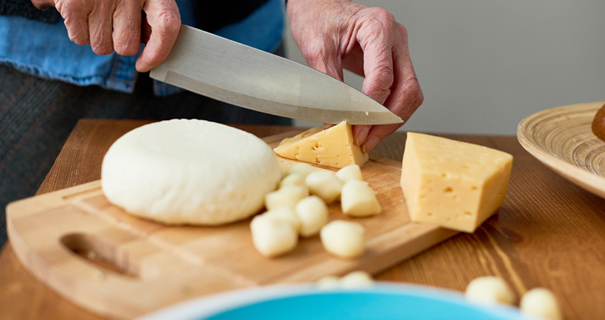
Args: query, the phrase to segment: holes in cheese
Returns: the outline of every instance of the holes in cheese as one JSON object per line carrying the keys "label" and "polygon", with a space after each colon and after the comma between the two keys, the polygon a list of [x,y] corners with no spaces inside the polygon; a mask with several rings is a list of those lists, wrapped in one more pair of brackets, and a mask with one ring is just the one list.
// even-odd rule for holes
{"label": "holes in cheese", "polygon": [[433,223],[445,227],[467,232],[472,232],[498,209],[504,199],[512,166],[512,156],[504,152],[473,144],[418,133],[408,132],[402,165],[401,185],[412,221]]}
{"label": "holes in cheese", "polygon": [[337,168],[341,168],[351,164],[363,165],[368,159],[368,155],[362,151],[360,147],[355,143],[351,126],[344,121],[339,124],[323,130],[319,127],[312,128],[300,134],[293,137],[284,139],[273,151],[279,155],[285,158]]}

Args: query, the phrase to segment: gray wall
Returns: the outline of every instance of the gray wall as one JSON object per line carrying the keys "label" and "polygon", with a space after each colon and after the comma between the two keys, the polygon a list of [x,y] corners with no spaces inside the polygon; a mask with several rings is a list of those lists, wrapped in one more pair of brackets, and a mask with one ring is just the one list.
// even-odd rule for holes
{"label": "gray wall", "polygon": [[[398,22],[406,26],[409,36],[410,53],[425,97],[424,103],[402,130],[446,133],[514,135],[520,120],[537,111],[567,104],[605,100],[605,1],[601,0],[440,0],[357,0],[360,4],[382,7],[394,14]],[[286,51],[289,57],[300,62],[305,61],[287,31]],[[345,81],[359,89],[363,80],[355,75],[346,74]],[[296,122],[302,126],[316,125],[308,122]]]}

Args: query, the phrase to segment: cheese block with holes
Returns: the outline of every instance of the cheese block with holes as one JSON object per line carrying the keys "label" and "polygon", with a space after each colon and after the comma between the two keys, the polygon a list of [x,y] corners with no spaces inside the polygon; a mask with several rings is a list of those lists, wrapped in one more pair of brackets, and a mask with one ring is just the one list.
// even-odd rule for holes
{"label": "cheese block with holes", "polygon": [[513,157],[507,153],[486,147],[424,134],[408,132],[402,164],[401,184],[410,214],[413,221],[433,223],[444,227],[467,232],[472,232],[498,209],[504,200],[511,170]]}
{"label": "cheese block with holes", "polygon": [[266,143],[252,134],[222,124],[201,120],[169,120],[150,124],[134,129],[118,139],[107,152],[102,163],[102,186],[104,194],[110,202],[135,215],[170,224],[190,224],[219,225],[247,218],[262,209],[265,195],[275,189],[281,177],[281,170],[276,156]]}
{"label": "cheese block with holes", "polygon": [[319,127],[312,128],[304,132],[293,137],[284,139],[273,151],[279,155],[285,158],[337,168],[341,168],[352,164],[363,165],[368,159],[368,155],[362,151],[360,147],[355,143],[351,126],[344,121],[339,124],[323,130]]}

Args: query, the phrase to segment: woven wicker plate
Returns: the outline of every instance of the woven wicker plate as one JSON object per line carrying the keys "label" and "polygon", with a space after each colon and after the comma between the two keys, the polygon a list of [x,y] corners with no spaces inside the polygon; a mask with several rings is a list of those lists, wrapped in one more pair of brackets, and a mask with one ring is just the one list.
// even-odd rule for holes
{"label": "woven wicker plate", "polygon": [[594,102],[558,107],[538,112],[527,117],[520,122],[517,131],[517,136],[520,143],[526,150],[544,164],[563,177],[584,189],[605,199],[605,142],[596,137],[591,131],[591,124],[598,109],[603,106],[604,102]]}

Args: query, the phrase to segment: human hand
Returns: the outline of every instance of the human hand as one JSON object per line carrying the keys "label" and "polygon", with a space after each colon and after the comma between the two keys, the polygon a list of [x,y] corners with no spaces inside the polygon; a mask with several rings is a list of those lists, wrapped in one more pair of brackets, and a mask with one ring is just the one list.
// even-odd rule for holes
{"label": "human hand", "polygon": [[[136,67],[139,72],[146,72],[158,65],[166,59],[176,40],[181,24],[179,10],[174,0],[34,0],[30,0],[39,10],[53,5],[64,19],[70,40],[80,45],[90,44],[94,52],[100,55],[110,54],[114,51],[121,55],[133,55],[138,53],[142,42],[147,43],[137,60]],[[146,16],[144,20],[141,12],[145,12]]]}
{"label": "human hand", "polygon": [[[287,9],[293,37],[303,54],[309,66],[343,81],[343,67],[365,77],[362,92],[379,102],[406,121],[422,103],[424,98],[414,71],[408,50],[407,31],[402,25],[397,23],[392,15],[383,9],[366,7],[347,0],[288,0]],[[372,126],[358,125],[352,128],[357,143],[368,153],[384,138],[398,129],[402,124]]]}

